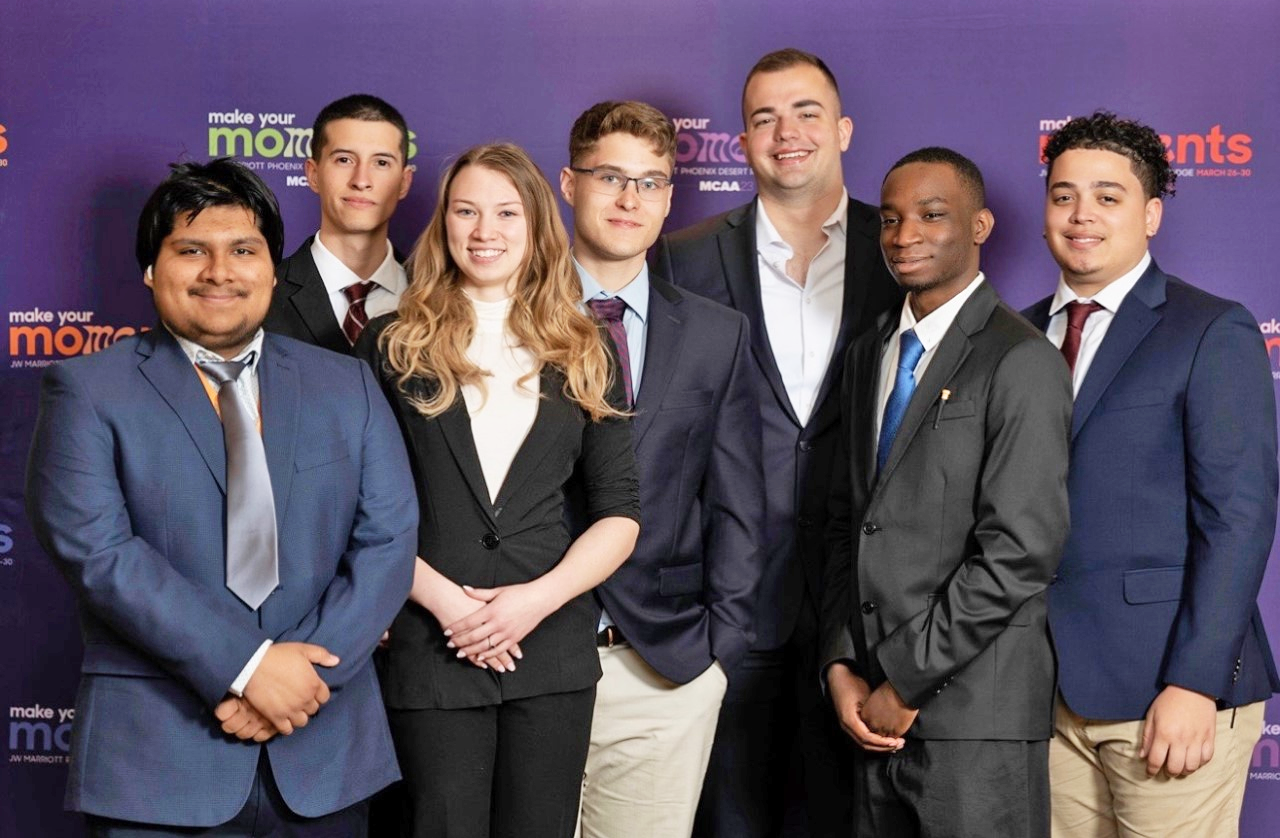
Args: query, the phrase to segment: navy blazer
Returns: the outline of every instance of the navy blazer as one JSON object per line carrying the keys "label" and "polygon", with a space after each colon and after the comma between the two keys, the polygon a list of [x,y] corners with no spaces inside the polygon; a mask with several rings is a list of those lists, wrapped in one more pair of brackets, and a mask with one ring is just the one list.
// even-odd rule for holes
{"label": "navy blazer", "polygon": [[901,304],[901,292],[886,268],[879,246],[879,214],[876,208],[850,198],[846,226],[845,276],[842,311],[833,353],[807,423],[798,421],[773,355],[764,322],[755,237],[757,202],[752,202],[660,239],[652,261],[656,270],[677,285],[746,314],[750,328],[755,398],[761,412],[763,466],[767,479],[763,540],[766,562],[758,596],[754,648],[771,649],[784,645],[794,630],[803,608],[814,625],[821,600],[821,582],[828,497],[840,412],[838,394],[848,344],[873,325],[880,314]]}
{"label": "navy blazer", "polygon": [[[390,413],[369,370],[357,361],[271,334],[265,335],[259,367],[262,430],[276,509],[280,586],[253,612],[225,587],[225,454],[221,424],[200,379],[173,336],[162,327],[50,368],[45,375],[27,475],[27,504],[36,534],[78,596],[85,649],[67,789],[67,808],[112,818],[173,825],[209,826],[228,821],[242,808],[253,787],[263,747],[283,799],[295,813],[313,818],[352,805],[399,777],[370,654],[407,594],[412,577],[416,517],[409,466]],[[224,735],[212,711],[250,658],[266,638],[321,644],[342,658],[338,667],[316,669],[333,690],[331,699],[306,727],[261,745]]]}
{"label": "navy blazer", "polygon": [[597,595],[627,640],[656,671],[676,683],[688,683],[717,660],[730,671],[751,646],[756,591],[765,561],[761,543],[764,489],[759,411],[752,392],[748,324],[743,314],[676,288],[651,272],[644,369],[636,399],[633,431],[639,477],[642,529],[633,556],[597,589]]}
{"label": "navy blazer", "polygon": [[[1089,718],[1140,719],[1163,686],[1173,684],[1216,697],[1223,708],[1265,699],[1280,687],[1256,601],[1273,538],[1277,504],[1276,415],[1270,365],[1256,321],[1241,305],[1209,294],[1163,273],[1153,261],[1119,308],[1076,396],[1072,424],[1070,488],[1072,529],[1056,582],[1049,591],[1049,619],[1059,661],[1059,688],[1073,711]],[[1025,312],[1038,327],[1048,327],[1050,297]]]}

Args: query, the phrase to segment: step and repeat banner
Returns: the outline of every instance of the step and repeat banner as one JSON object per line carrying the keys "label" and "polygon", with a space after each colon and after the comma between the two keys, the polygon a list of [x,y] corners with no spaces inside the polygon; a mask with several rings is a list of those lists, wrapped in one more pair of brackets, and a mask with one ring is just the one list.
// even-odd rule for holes
{"label": "step and repeat banner", "polygon": [[[322,105],[349,92],[373,92],[399,107],[409,123],[416,178],[391,227],[396,247],[407,252],[433,207],[439,174],[451,155],[472,144],[504,138],[522,144],[552,178],[567,161],[567,134],[575,116],[597,100],[635,98],[653,103],[674,119],[680,133],[670,230],[748,201],[755,187],[739,143],[741,86],[748,68],[765,52],[793,45],[824,56],[840,81],[844,108],[856,125],[844,169],[851,194],[875,202],[883,172],[901,155],[922,145],[949,145],[974,159],[985,173],[996,224],[983,269],[1008,301],[1020,307],[1053,292],[1057,272],[1041,239],[1044,137],[1067,119],[1103,107],[1146,121],[1163,133],[1180,178],[1152,250],[1164,269],[1246,305],[1258,320],[1280,380],[1280,298],[1269,240],[1280,211],[1280,7],[1272,0],[1080,0],[1068,5],[996,0],[653,0],[637,5],[604,0],[327,0],[22,3],[0,0],[0,394],[0,769],[0,836],[79,836],[80,820],[60,811],[81,649],[70,590],[36,544],[22,506],[23,473],[42,368],[154,326],[154,312],[132,252],[140,206],[173,161],[234,154],[263,176],[281,200],[290,252],[318,227],[318,207],[303,172],[313,118]],[[1280,701],[1273,701],[1251,768],[1243,832],[1252,838],[1275,835],[1280,817]],[[1260,598],[1273,641],[1280,641],[1280,582],[1274,558]]]}

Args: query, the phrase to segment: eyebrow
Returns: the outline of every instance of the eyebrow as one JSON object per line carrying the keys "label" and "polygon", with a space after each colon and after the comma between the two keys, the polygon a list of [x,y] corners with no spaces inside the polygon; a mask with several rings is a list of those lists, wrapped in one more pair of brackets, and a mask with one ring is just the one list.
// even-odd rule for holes
{"label": "eyebrow", "polygon": [[[466,204],[472,206],[478,206],[477,202],[464,198],[451,198],[449,203],[456,204]],[[498,203],[494,205],[500,207],[515,205],[522,206],[523,202],[520,200],[512,200]]]}
{"label": "eyebrow", "polygon": [[[1118,182],[1106,181],[1094,181],[1089,184],[1090,189],[1104,189],[1109,188],[1127,192],[1126,186]],[[1051,184],[1050,189],[1066,188],[1070,189],[1077,188],[1073,182],[1061,181]]]}
{"label": "eyebrow", "polygon": [[[343,148],[334,148],[327,154],[330,156],[341,154],[359,156],[355,150]],[[378,151],[372,153],[372,157],[383,157],[395,159],[399,159],[398,154],[390,151]]]}
{"label": "eyebrow", "polygon": [[[187,246],[194,245],[204,247],[208,247],[212,244],[207,240],[192,238],[180,238],[172,240],[173,245],[178,246]],[[239,246],[245,244],[265,245],[265,239],[259,236],[252,236],[248,237],[242,237],[232,240],[229,244],[232,246]]]}
{"label": "eyebrow", "polygon": [[[651,169],[635,177],[642,178],[659,178],[670,179],[671,175],[664,170]],[[622,167],[612,164],[604,163],[591,168],[598,170],[605,170],[611,172],[615,172],[620,175],[630,177]]]}
{"label": "eyebrow", "polygon": [[[803,99],[792,103],[790,107],[794,110],[812,107],[824,108],[820,101],[812,99]],[[777,109],[771,106],[763,106],[753,111],[749,116],[749,119],[761,114],[772,114],[777,112]]]}

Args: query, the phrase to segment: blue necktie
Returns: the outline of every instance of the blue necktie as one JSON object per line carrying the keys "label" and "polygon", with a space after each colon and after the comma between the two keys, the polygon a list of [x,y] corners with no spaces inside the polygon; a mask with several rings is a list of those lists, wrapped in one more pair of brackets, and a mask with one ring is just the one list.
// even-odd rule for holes
{"label": "blue necktie", "polygon": [[924,347],[913,331],[909,330],[901,334],[897,373],[893,388],[885,408],[879,438],[877,453],[877,475],[883,469],[917,383],[914,374],[915,367],[924,353]]}

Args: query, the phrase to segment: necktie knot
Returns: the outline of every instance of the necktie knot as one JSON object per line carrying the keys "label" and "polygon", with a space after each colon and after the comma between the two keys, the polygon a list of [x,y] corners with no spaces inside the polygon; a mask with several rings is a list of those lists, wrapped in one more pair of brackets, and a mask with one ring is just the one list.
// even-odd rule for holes
{"label": "necktie knot", "polygon": [[349,304],[342,325],[343,332],[349,343],[354,346],[369,319],[365,307],[366,299],[374,288],[375,283],[371,281],[364,281],[351,284],[341,289]]}
{"label": "necktie knot", "polygon": [[616,322],[622,322],[623,315],[626,309],[626,303],[618,297],[614,297],[606,299],[595,299],[587,301],[587,306],[597,318],[607,323]]}
{"label": "necktie knot", "polygon": [[196,366],[220,386],[238,380],[239,376],[251,365],[254,359],[254,352],[250,354],[244,361],[199,361]]}
{"label": "necktie knot", "polygon": [[1077,300],[1067,303],[1066,308],[1068,319],[1068,329],[1081,330],[1090,315],[1105,308],[1096,302],[1083,303]]}
{"label": "necktie knot", "polygon": [[351,284],[343,288],[342,291],[349,304],[354,304],[365,299],[372,290],[374,283],[371,281],[364,281]]}
{"label": "necktie knot", "polygon": [[1091,314],[1104,309],[1101,305],[1094,302],[1085,303],[1077,300],[1068,303],[1065,307],[1068,320],[1067,326],[1061,346],[1061,351],[1073,376],[1081,345],[1084,325]]}
{"label": "necktie knot", "polygon": [[900,335],[900,354],[898,367],[913,373],[915,368],[925,351],[922,343],[916,335],[913,330],[908,330]]}

